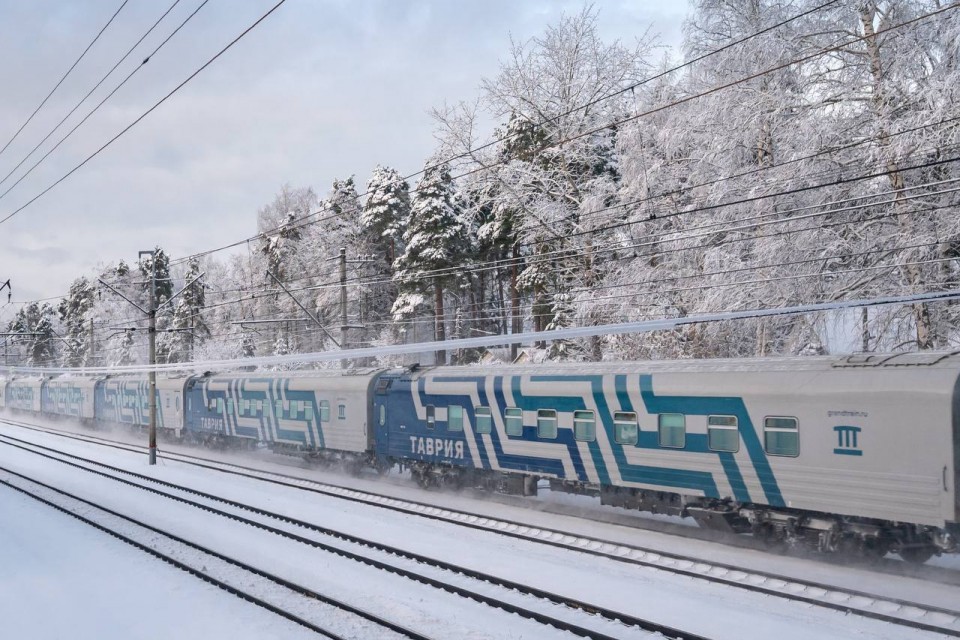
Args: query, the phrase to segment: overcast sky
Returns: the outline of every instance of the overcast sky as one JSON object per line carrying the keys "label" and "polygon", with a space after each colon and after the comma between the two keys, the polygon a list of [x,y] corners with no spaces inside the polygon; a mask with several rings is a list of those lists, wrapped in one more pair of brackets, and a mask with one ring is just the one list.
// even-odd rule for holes
{"label": "overcast sky", "polygon": [[[161,244],[174,258],[256,234],[256,209],[270,202],[282,185],[311,186],[323,197],[334,178],[354,174],[362,187],[376,163],[393,166],[405,174],[419,170],[433,149],[431,106],[476,98],[481,78],[494,76],[511,36],[522,41],[541,32],[564,12],[580,11],[582,2],[551,0],[290,0],[220,59],[90,163],[0,227],[0,282],[11,279],[15,301],[63,295],[73,279],[102,263],[136,259],[137,251]],[[193,19],[112,98],[37,169],[0,200],[0,219],[27,202],[128,125],[273,5],[276,0],[210,0]],[[0,148],[8,141],[121,4],[122,0],[0,0]],[[7,175],[175,0],[129,0],[110,27],[22,133],[0,156],[0,179]],[[598,2],[600,30],[606,39],[632,42],[650,26],[665,46],[679,46],[685,1],[612,0]],[[145,42],[43,147],[0,187],[3,193],[203,1],[181,0]],[[9,319],[12,305],[0,310],[0,322]]]}

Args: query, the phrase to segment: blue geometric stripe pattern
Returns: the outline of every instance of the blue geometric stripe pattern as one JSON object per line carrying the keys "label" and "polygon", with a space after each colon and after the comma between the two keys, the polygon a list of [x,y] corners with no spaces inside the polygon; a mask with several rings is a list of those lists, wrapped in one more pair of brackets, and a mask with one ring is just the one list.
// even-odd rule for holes
{"label": "blue geometric stripe pattern", "polygon": [[[486,386],[488,378],[481,376],[438,376],[432,379],[438,383],[472,383],[481,406],[487,406],[502,416],[509,405],[528,412],[549,409],[565,413],[596,408],[598,424],[605,432],[612,460],[607,458],[598,440],[579,443],[570,428],[559,428],[555,439],[538,438],[536,426],[524,425],[522,435],[506,435],[495,429],[487,436],[500,469],[544,473],[571,480],[590,481],[579,445],[585,444],[600,484],[612,484],[609,468],[613,464],[625,482],[658,486],[679,491],[695,491],[709,497],[722,497],[711,472],[681,468],[675,464],[673,468],[630,463],[625,448],[660,449],[656,431],[641,430],[637,445],[616,443],[611,405],[604,390],[605,375],[531,375],[530,383],[545,383],[556,386],[557,391],[544,395],[523,393],[520,376],[492,376],[493,399],[488,397]],[[654,393],[652,375],[612,375],[613,396],[622,411],[635,411],[629,393],[638,391],[646,414],[677,413],[700,416],[723,415],[736,417],[740,436],[768,504],[784,507],[784,500],[758,435],[741,397],[658,396]],[[716,456],[736,500],[750,503],[750,494],[734,453],[709,450],[706,434],[687,433],[683,454]],[[460,404],[473,424],[477,424],[471,395],[462,393],[426,392],[426,377],[421,377],[411,388],[421,405],[445,406]],[[486,469],[492,468],[483,435],[473,432],[477,460],[451,461]],[[505,435],[507,441],[522,441],[544,445],[542,455],[523,455],[506,452],[502,439]],[[589,398],[570,390],[585,383],[589,386]],[[564,459],[569,460],[573,471],[572,477],[564,468]],[[507,388],[512,396],[512,404],[506,401]],[[448,432],[443,437],[458,437]]]}

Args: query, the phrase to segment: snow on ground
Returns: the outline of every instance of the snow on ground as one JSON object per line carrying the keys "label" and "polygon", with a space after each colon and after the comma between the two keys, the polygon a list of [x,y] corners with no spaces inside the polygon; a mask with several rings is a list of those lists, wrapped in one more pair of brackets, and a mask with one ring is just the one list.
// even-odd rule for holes
{"label": "snow on ground", "polygon": [[293,640],[317,637],[312,632],[207,584],[65,514],[59,512],[5,486],[0,486],[0,637],[12,640],[95,639],[99,640],[226,638],[233,640]]}
{"label": "snow on ground", "polygon": [[[145,466],[145,457],[3,426],[1,431],[97,459],[303,519],[569,595],[716,638],[847,638],[852,637],[895,638],[926,637],[899,627],[652,570],[367,506],[167,461],[153,468]],[[448,637],[452,625],[464,637],[545,637],[547,629],[532,627],[514,616],[510,627],[474,603],[465,603],[399,578],[379,575],[376,570],[253,533],[227,521],[217,523],[194,509],[152,498],[137,489],[121,489],[113,482],[0,444],[0,464],[32,475],[40,474],[51,483],[106,502],[135,517],[155,517],[189,539],[222,541],[229,551],[281,566],[299,581],[309,581],[317,590],[389,611],[408,626],[427,625],[436,637]],[[122,590],[127,594],[143,592],[178,595],[196,585],[196,579],[153,560],[99,532],[87,531],[87,537],[111,540],[109,547],[124,546],[125,554],[101,553],[84,570],[64,563],[64,581],[83,593],[99,593],[102,581],[121,575],[124,580],[147,579],[154,564],[179,574],[178,588]],[[738,562],[747,556],[777,571],[780,564],[820,567],[824,565],[636,530],[632,534],[655,538],[683,553],[693,546],[712,559]],[[82,524],[62,529],[28,514],[16,522],[22,538],[32,526],[42,527],[45,546],[72,548],[73,530]],[[462,496],[427,493],[410,488],[412,500],[461,502],[460,507],[482,505],[512,519],[525,519],[519,508],[490,502],[465,505]],[[5,588],[4,606],[36,612],[61,599],[40,599],[40,593]],[[873,588],[862,580],[892,582],[868,572],[836,568],[854,587]],[[578,520],[593,535],[610,539],[625,528]],[[209,611],[234,619],[231,609],[214,602],[187,612]],[[542,518],[567,519],[562,528],[578,519],[539,513]],[[99,604],[129,601],[108,596],[96,599]],[[956,603],[956,592],[943,596],[947,607]],[[942,586],[929,585],[930,597],[945,591]],[[180,638],[204,637],[204,633],[189,631]],[[928,591],[922,583],[907,581],[915,590]],[[233,598],[241,607],[270,615]],[[223,600],[233,597],[207,586]],[[353,479],[338,475],[339,484],[350,483]],[[45,562],[40,571],[56,576]],[[38,504],[32,511],[40,513],[50,509]],[[130,554],[138,555],[138,563],[125,559]],[[59,636],[26,634],[31,638]],[[86,581],[92,570],[97,580]],[[30,562],[20,570],[28,575]],[[70,520],[65,515],[45,517]],[[90,613],[93,602],[82,608]],[[176,611],[176,603],[164,602]],[[86,632],[87,624],[75,625]]]}

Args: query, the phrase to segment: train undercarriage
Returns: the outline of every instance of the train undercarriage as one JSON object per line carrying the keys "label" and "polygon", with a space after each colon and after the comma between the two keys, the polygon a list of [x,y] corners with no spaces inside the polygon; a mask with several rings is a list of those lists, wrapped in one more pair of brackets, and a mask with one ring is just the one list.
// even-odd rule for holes
{"label": "train undercarriage", "polygon": [[[701,528],[729,533],[751,534],[774,550],[802,549],[833,555],[842,560],[877,560],[889,553],[897,554],[907,562],[919,564],[943,553],[960,553],[960,523],[949,523],[945,528],[779,508],[686,496],[678,493],[549,479],[551,491],[600,497],[601,504],[632,510],[693,518]],[[485,470],[424,462],[397,462],[406,465],[415,481],[424,489],[449,489],[474,488],[501,493],[528,496],[537,494],[539,477],[524,474]]]}
{"label": "train undercarriage", "polygon": [[[602,485],[599,490],[602,504],[646,511],[693,518],[701,528],[739,534],[748,533],[774,549],[805,549],[835,555],[840,559],[863,560],[876,560],[889,553],[899,554],[906,562],[921,564],[938,554],[960,552],[960,525],[953,523],[944,528],[782,508],[684,496],[676,493]],[[563,486],[553,487],[557,481],[550,483],[555,490],[564,490]]]}

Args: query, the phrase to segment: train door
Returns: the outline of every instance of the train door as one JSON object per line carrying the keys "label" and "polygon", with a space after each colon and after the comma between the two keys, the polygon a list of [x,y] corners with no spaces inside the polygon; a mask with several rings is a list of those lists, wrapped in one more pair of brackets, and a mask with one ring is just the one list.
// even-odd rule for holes
{"label": "train door", "polygon": [[389,392],[394,379],[388,375],[381,375],[375,383],[373,399],[373,412],[372,416],[373,422],[371,432],[374,442],[372,443],[377,456],[384,459],[389,456],[390,420],[391,403],[389,402],[390,396]]}
{"label": "train door", "polygon": [[184,424],[183,417],[183,409],[182,392],[178,390],[174,392],[173,421],[171,424],[177,436],[179,438]]}

